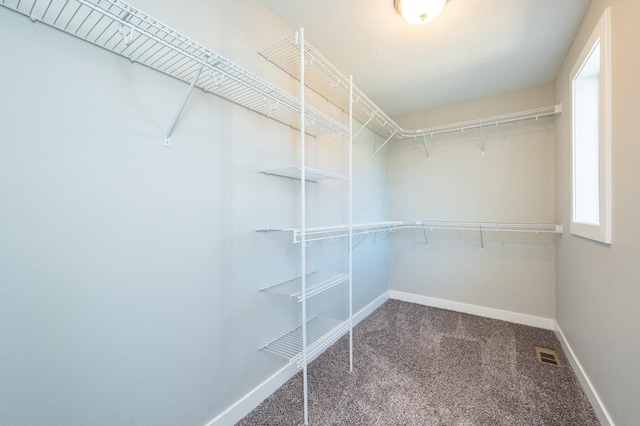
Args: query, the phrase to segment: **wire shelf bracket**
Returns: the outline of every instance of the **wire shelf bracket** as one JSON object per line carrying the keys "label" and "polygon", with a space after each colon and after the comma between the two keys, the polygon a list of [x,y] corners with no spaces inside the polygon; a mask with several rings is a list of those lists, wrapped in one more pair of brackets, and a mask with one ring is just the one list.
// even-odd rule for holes
{"label": "wire shelf bracket", "polygon": [[[209,53],[205,53],[203,57],[203,61],[201,65],[193,79],[177,112],[164,138],[164,146],[169,147],[171,143],[171,135],[172,135],[176,125],[186,106],[193,90],[194,89],[199,78],[207,63],[209,57]],[[129,34],[133,34],[133,28]]]}

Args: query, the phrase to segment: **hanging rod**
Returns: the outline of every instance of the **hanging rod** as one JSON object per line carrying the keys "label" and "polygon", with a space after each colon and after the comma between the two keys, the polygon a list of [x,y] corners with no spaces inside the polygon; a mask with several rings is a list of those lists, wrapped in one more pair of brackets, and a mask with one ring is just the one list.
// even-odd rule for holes
{"label": "hanging rod", "polygon": [[[389,141],[415,138],[421,136],[434,136],[440,134],[524,120],[546,117],[561,113],[562,109],[561,105],[555,105],[491,117],[450,124],[423,129],[410,130],[404,129],[386,114],[356,86],[353,86],[354,96],[353,115],[355,119],[386,140],[376,151],[381,150]],[[304,48],[308,62],[305,68],[305,85],[344,111],[348,111],[348,96],[349,78],[342,73],[316,49],[312,45],[305,41]],[[260,55],[293,77],[299,79],[299,70],[296,59],[299,52],[296,37],[290,37],[262,51]]]}
{"label": "hanging rod", "polygon": [[[0,6],[28,17],[34,22],[42,23],[112,52],[187,83],[237,104],[264,116],[297,129],[299,125],[300,106],[298,99],[202,45],[120,0],[3,0]],[[348,136],[348,127],[311,106],[305,106],[306,114],[313,125],[308,125],[306,131],[314,136],[329,134]]]}

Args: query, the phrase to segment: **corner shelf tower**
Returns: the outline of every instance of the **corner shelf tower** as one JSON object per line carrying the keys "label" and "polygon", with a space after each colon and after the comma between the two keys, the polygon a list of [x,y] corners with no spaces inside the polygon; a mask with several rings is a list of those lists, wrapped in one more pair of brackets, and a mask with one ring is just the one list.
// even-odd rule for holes
{"label": "corner shelf tower", "polygon": [[[346,176],[307,167],[306,150],[307,127],[315,125],[313,118],[308,115],[305,100],[305,92],[308,88],[305,82],[305,66],[307,62],[303,28],[295,34],[292,44],[298,51],[299,74],[295,77],[299,80],[299,101],[300,159],[299,165],[265,170],[260,171],[265,174],[286,177],[300,180],[300,189],[299,228],[295,228],[295,236],[293,243],[299,244],[301,276],[262,288],[261,291],[278,293],[297,299],[301,306],[301,325],[276,338],[259,349],[284,357],[302,369],[303,381],[304,424],[308,424],[308,376],[307,371],[309,362],[345,334],[349,333],[349,371],[353,371],[352,304],[352,248],[353,244],[352,201],[352,116],[349,108],[349,125],[332,129],[332,135],[346,138],[348,145],[348,172]],[[348,271],[335,274],[319,273],[315,271],[308,272],[307,252],[312,241],[315,227],[309,227],[307,223],[307,183],[321,181],[329,179],[344,181],[348,185],[347,198],[347,223],[338,226],[345,231],[339,237],[347,237],[347,257]],[[348,284],[348,319],[338,320],[309,315],[307,305],[309,299],[333,287],[344,283]],[[350,77],[348,106],[352,101],[352,83]],[[265,229],[260,231],[288,231],[284,229]]]}

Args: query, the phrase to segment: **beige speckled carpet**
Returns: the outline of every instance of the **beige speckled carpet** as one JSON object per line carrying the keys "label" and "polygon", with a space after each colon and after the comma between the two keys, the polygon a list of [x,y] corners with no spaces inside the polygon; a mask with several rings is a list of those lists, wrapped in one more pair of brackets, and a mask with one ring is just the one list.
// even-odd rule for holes
{"label": "beige speckled carpet", "polygon": [[[572,425],[588,426],[600,424],[553,332],[536,328],[393,300],[389,300],[354,328],[354,373],[348,373],[348,342],[346,335],[309,366],[309,420],[311,425]],[[297,425],[303,423],[302,391],[302,377],[300,372],[242,420],[238,425]],[[556,349],[561,363],[560,367],[542,363],[536,359],[534,345]]]}

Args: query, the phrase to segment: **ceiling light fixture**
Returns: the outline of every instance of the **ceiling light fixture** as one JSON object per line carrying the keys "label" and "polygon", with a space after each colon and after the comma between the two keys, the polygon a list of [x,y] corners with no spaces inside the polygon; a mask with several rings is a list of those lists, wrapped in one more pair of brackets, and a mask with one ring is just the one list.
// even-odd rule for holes
{"label": "ceiling light fixture", "polygon": [[438,17],[444,8],[447,0],[394,0],[394,6],[398,13],[409,23],[415,25],[419,25],[427,23]]}

